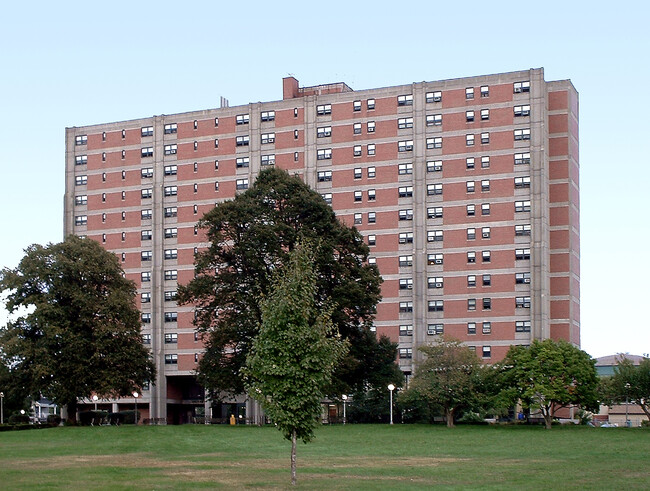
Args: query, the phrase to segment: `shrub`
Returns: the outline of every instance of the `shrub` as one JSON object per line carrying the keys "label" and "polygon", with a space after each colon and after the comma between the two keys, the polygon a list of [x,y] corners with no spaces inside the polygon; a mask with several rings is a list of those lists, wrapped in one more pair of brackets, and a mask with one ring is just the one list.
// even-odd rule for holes
{"label": "shrub", "polygon": [[61,422],[61,417],[55,414],[51,414],[47,416],[47,423],[52,426],[58,426]]}

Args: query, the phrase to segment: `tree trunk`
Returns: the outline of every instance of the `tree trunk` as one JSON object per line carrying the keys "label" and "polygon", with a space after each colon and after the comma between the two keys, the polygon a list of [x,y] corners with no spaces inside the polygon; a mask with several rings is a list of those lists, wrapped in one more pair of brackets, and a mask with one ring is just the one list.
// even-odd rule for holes
{"label": "tree trunk", "polygon": [[550,430],[552,427],[552,414],[551,409],[550,407],[546,408],[542,406],[541,409],[542,414],[544,418],[545,424],[545,428]]}
{"label": "tree trunk", "polygon": [[641,408],[648,418],[650,421],[650,412],[648,408],[649,407],[648,404],[644,404],[639,401],[638,404]]}
{"label": "tree trunk", "polygon": [[291,450],[291,484],[296,486],[296,433],[295,428],[292,432],[292,437],[291,441],[292,445]]}
{"label": "tree trunk", "polygon": [[454,427],[454,410],[452,407],[451,409],[447,408],[445,410],[445,416],[448,429]]}
{"label": "tree trunk", "polygon": [[76,417],[77,415],[77,401],[75,400],[70,402],[66,405],[67,409],[67,422],[70,424],[75,425],[77,421]]}

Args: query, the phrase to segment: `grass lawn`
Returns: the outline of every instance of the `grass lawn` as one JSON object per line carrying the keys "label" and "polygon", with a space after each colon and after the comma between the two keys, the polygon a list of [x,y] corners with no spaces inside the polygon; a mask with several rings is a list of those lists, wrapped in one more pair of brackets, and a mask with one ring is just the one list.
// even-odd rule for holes
{"label": "grass lawn", "polygon": [[[457,489],[650,489],[650,430],[621,428],[555,427],[549,431],[539,427],[512,426],[508,427],[466,426],[449,429],[442,426],[406,425],[339,425],[319,428],[312,443],[298,446],[298,489],[428,489],[434,487]],[[290,443],[273,427],[185,425],[180,426],[61,427],[34,431],[0,432],[0,489],[6,489],[244,489],[284,489],[290,487],[289,462]]]}

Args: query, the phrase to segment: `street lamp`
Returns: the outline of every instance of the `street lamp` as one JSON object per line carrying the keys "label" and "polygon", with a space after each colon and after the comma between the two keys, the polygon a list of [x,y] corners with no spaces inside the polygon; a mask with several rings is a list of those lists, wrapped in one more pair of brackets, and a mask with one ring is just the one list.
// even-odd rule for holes
{"label": "street lamp", "polygon": [[96,394],[92,396],[92,400],[94,401],[94,407],[95,413],[97,410],[97,405],[98,397]]}
{"label": "street lamp", "polygon": [[133,395],[135,402],[135,410],[134,419],[134,423],[136,426],[138,422],[137,403],[137,398],[139,397],[139,393],[136,391],[134,391],[132,395]]}
{"label": "street lamp", "polygon": [[629,383],[627,383],[625,384],[626,392],[626,421],[626,427],[629,427],[630,425],[629,419],[628,418],[629,392],[630,387],[631,387]]}
{"label": "street lamp", "polygon": [[392,384],[389,384],[387,388],[388,388],[390,395],[390,423],[392,426],[393,422],[393,391],[395,388],[394,384],[390,383]]}
{"label": "street lamp", "polygon": [[343,403],[343,424],[346,424],[346,404],[348,397],[346,394],[342,395]]}
{"label": "street lamp", "polygon": [[0,392],[0,424],[4,424],[4,412],[3,408],[4,394],[3,392]]}

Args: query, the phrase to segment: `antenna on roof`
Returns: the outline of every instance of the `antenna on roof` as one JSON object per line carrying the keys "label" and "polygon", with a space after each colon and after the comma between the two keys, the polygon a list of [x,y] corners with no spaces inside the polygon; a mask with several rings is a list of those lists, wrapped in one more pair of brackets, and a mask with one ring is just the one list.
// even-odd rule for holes
{"label": "antenna on roof", "polygon": [[220,108],[225,108],[229,107],[229,100],[222,96],[220,96]]}

